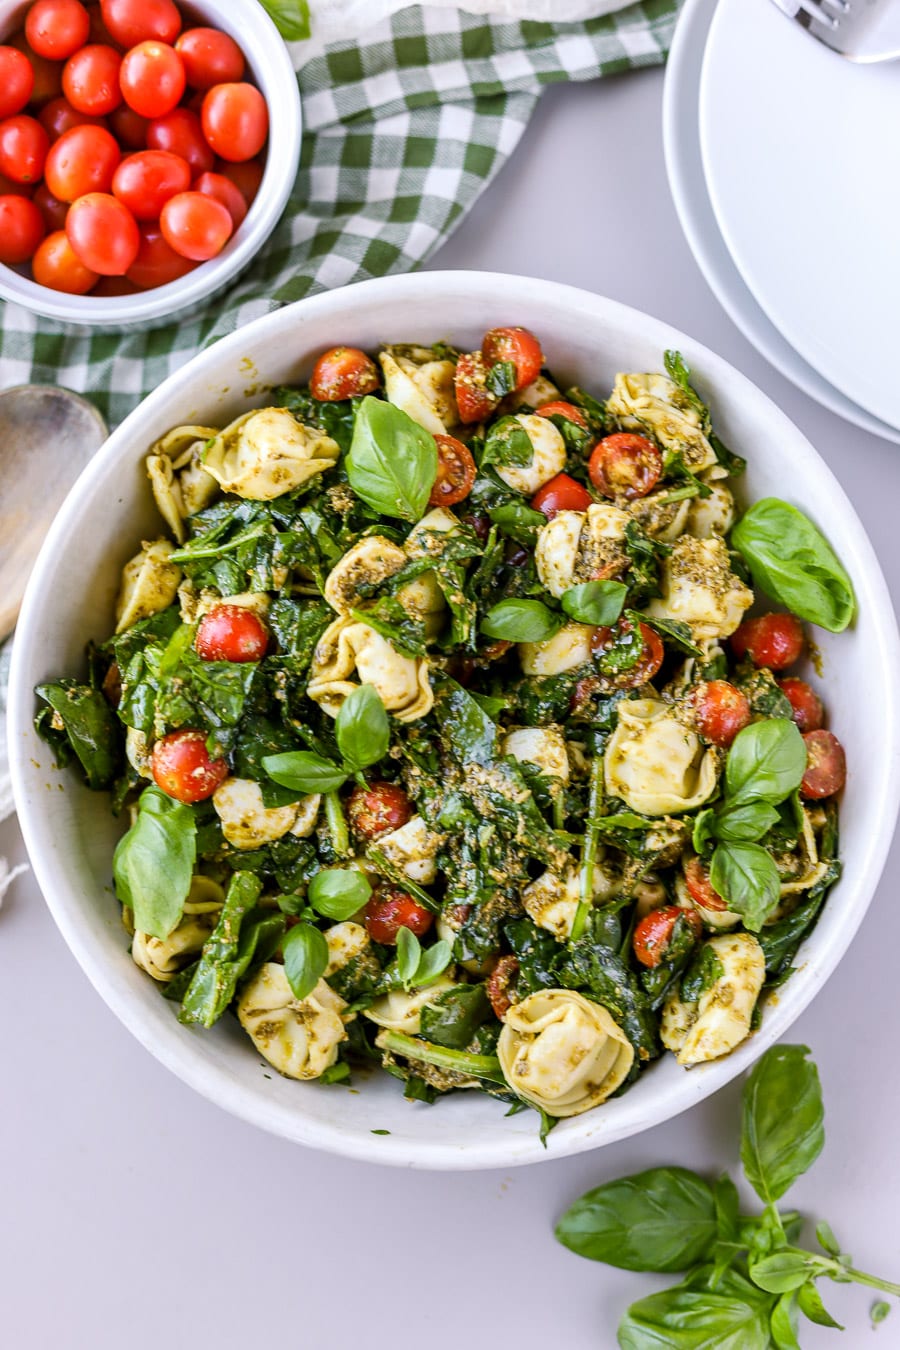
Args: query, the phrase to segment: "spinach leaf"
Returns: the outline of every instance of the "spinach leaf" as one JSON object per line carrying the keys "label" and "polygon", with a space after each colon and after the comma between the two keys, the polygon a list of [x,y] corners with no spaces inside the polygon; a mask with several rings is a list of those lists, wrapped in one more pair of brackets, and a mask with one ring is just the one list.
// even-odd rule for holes
{"label": "spinach leaf", "polygon": [[497,464],[504,466],[525,466],[532,463],[534,448],[526,430],[515,416],[504,416],[497,420],[490,428],[486,436],[481,461],[482,466]]}
{"label": "spinach leaf", "polygon": [[352,691],[342,703],[335,722],[335,736],[346,768],[351,772],[356,772],[376,763],[386,755],[390,744],[390,726],[387,712],[381,698],[373,686],[364,683]]}
{"label": "spinach leaf", "polygon": [[575,1253],[628,1271],[683,1272],[707,1256],[717,1237],[716,1209],[712,1190],[706,1182],[694,1173],[679,1167],[658,1167],[591,1189],[567,1210],[554,1229],[557,1240]]}
{"label": "spinach leaf", "polygon": [[366,624],[388,640],[400,654],[414,659],[427,656],[427,635],[425,621],[408,612],[400,601],[394,595],[384,595],[364,609],[352,609],[351,614],[354,619]]}
{"label": "spinach leaf", "polygon": [[681,981],[680,997],[686,1003],[696,1003],[724,974],[724,966],[713,948],[707,944],[703,944],[696,953]]}
{"label": "spinach leaf", "polygon": [[378,1045],[389,1052],[400,1055],[414,1062],[419,1061],[450,1072],[483,1079],[500,1084],[504,1089],[508,1086],[498,1059],[494,1056],[467,1052],[444,1047],[396,1031],[383,1031],[378,1038]]}
{"label": "spinach leaf", "polygon": [[382,514],[415,522],[423,515],[437,473],[438,457],[434,437],[400,409],[381,399],[368,396],[363,399],[356,416],[351,447],[345,461],[349,482],[355,493],[374,510]]}
{"label": "spinach leaf", "polygon": [[722,678],[731,678],[733,682],[747,697],[753,713],[759,716],[792,719],[793,711],[790,702],[779,686],[772,672],[766,669],[757,670],[746,665],[737,669],[733,676],[728,676],[727,667],[716,676],[703,674],[703,679]]}
{"label": "spinach leaf", "polygon": [[[338,443],[342,452],[346,453],[350,447],[356,410],[361,402],[361,397],[331,402],[316,400],[307,390],[288,386],[278,386],[272,390],[272,406],[288,408],[302,424],[324,431]],[[293,0],[294,3],[305,4],[305,0]],[[285,1],[290,4],[292,0]]]}
{"label": "spinach leaf", "polygon": [[308,903],[322,915],[339,922],[349,919],[365,905],[372,893],[372,889],[364,873],[356,868],[327,868],[318,872],[311,881],[308,890]]}
{"label": "spinach leaf", "polygon": [[262,889],[262,881],[252,873],[239,871],[233,875],[217,925],[205,943],[198,963],[183,999],[179,1020],[186,1024],[198,1024],[210,1028],[224,1012],[234,997],[238,981],[252,961],[262,932],[261,924],[269,925],[272,918],[277,921],[276,936],[284,931],[284,917],[265,911],[255,911],[256,922],[249,922]]}
{"label": "spinach leaf", "polygon": [[755,1066],[744,1087],[741,1153],[741,1159],[747,1178],[765,1204],[776,1202],[817,1158],[824,1144],[824,1112],[817,1068],[807,1057],[810,1053],[808,1047],[779,1045],[772,1048]]}
{"label": "spinach leaf", "polygon": [[288,659],[290,672],[295,675],[303,675],[310,665],[316,644],[327,626],[334,620],[334,613],[325,601],[310,599],[302,601],[282,596],[275,599],[268,610],[267,619],[268,625],[278,644],[279,651]]}
{"label": "spinach leaf", "polygon": [[631,615],[633,624],[642,623],[654,630],[672,646],[687,655],[702,659],[704,652],[694,641],[692,632],[688,624],[681,621],[668,619],[644,613]]}
{"label": "spinach leaf", "polygon": [[54,713],[37,728],[44,731],[45,739],[51,739],[44,729],[46,724],[55,731],[62,730],[84,771],[88,787],[95,789],[108,788],[118,770],[121,757],[117,719],[102,693],[98,690],[70,679],[36,685],[35,693],[49,704]]}
{"label": "spinach leaf", "polygon": [[626,524],[623,545],[629,560],[629,568],[626,578],[629,587],[631,603],[635,606],[661,594],[660,581],[660,561],[672,552],[672,546],[648,535],[635,519]]}
{"label": "spinach leaf", "polygon": [[307,40],[311,34],[310,14],[308,0],[259,0],[272,19],[281,36],[287,41]]}
{"label": "spinach leaf", "polygon": [[308,923],[302,922],[289,929],[285,934],[282,943],[285,973],[293,995],[298,1001],[302,1001],[312,992],[328,965],[328,949],[325,937],[317,928]]}
{"label": "spinach leaf", "polygon": [[167,938],[180,921],[193,874],[196,855],[196,824],[192,809],[168,796],[155,786],[148,786],[140,795],[137,821],[120,840],[114,852],[113,869],[116,892],[122,903],[133,910],[135,929],[162,939]]}
{"label": "spinach leaf", "polygon": [[549,609],[543,602],[535,599],[511,599],[501,601],[488,610],[480,625],[480,631],[488,637],[515,642],[541,642],[553,636],[563,625],[564,619],[562,615]]}
{"label": "spinach leaf", "polygon": [[799,730],[794,722],[785,718],[770,718],[749,725],[738,733],[729,751],[726,766],[726,786],[728,805],[737,805],[756,800],[779,803],[799,786],[806,768],[806,748]]}
{"label": "spinach leaf", "polygon": [[828,542],[811,520],[793,506],[776,498],[764,498],[753,505],[732,530],[732,542],[746,560],[756,585],[795,614],[832,632],[842,632],[854,617],[856,602],[850,578]]}
{"label": "spinach leaf", "polygon": [[618,1338],[619,1350],[706,1350],[714,1345],[717,1350],[770,1350],[769,1314],[774,1301],[746,1281],[741,1281],[740,1287],[723,1291],[722,1285],[715,1291],[693,1288],[688,1282],[633,1303],[619,1325]]}
{"label": "spinach leaf", "polygon": [[759,931],[780,900],[780,877],[773,858],[765,848],[755,843],[721,843],[714,850],[710,866],[710,880],[713,887],[726,902],[729,909],[741,915],[745,927],[754,933]]}
{"label": "spinach leaf", "polygon": [[676,383],[687,397],[688,401],[701,416],[703,429],[710,443],[718,461],[730,475],[738,475],[744,472],[747,463],[744,459],[727,449],[711,429],[711,422],[709,410],[690,383],[690,370],[680,353],[673,350],[666,350],[664,357],[665,369],[670,378]]}
{"label": "spinach leaf", "polygon": [[530,507],[523,500],[519,499],[500,503],[490,508],[488,512],[489,518],[503,533],[521,544],[533,548],[539,531],[548,522],[543,513]]}
{"label": "spinach leaf", "polygon": [[442,1046],[462,1050],[468,1047],[478,1027],[491,1016],[491,1008],[483,984],[461,985],[443,992],[423,1008],[421,1016],[421,1033],[425,1039]]}
{"label": "spinach leaf", "polygon": [[442,738],[448,750],[462,764],[473,762],[483,765],[491,764],[496,754],[497,727],[473,696],[449,677],[444,676],[433,681],[438,697],[438,718]]}
{"label": "spinach leaf", "polygon": [[620,618],[628,589],[623,583],[610,580],[600,580],[581,583],[566,590],[561,597],[562,608],[569,617],[579,622],[601,626],[611,626]]}
{"label": "spinach leaf", "polygon": [[340,787],[346,780],[348,773],[333,761],[310,751],[289,751],[284,753],[263,756],[262,765],[265,771],[273,781],[289,789],[306,794],[330,792]]}

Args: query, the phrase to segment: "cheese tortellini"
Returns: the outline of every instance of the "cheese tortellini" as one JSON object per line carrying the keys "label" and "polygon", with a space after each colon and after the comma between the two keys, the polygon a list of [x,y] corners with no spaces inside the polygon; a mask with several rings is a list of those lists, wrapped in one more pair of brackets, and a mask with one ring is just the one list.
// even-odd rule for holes
{"label": "cheese tortellini", "polygon": [[[407,551],[381,535],[370,535],[363,538],[351,547],[332,568],[326,580],[323,593],[326,600],[339,615],[349,615],[353,609],[364,609],[368,599],[362,588],[374,586],[396,574],[407,563]],[[417,577],[397,591],[397,598],[411,616],[427,620],[440,615],[445,607],[444,597],[434,573],[430,571]]]}
{"label": "cheese tortellini", "polygon": [[218,433],[203,455],[203,466],[223,490],[250,500],[271,500],[302,485],[312,477],[333,466],[340,453],[339,445],[330,436],[299,423],[289,410],[282,408],[266,408],[244,414]]}
{"label": "cheese tortellini", "polygon": [[443,434],[458,423],[459,417],[454,388],[455,364],[451,359],[435,359],[432,352],[424,347],[387,347],[379,354],[384,380],[385,393],[388,401],[401,409],[414,421],[432,434]]}
{"label": "cheese tortellini", "polygon": [[276,807],[265,808],[260,784],[254,780],[229,777],[217,788],[212,799],[226,841],[237,849],[253,850],[291,833],[299,837],[306,837],[313,833],[321,801],[320,794],[306,796],[295,802]]}
{"label": "cheese tortellini", "polygon": [[534,992],[508,1009],[496,1051],[508,1083],[517,1096],[556,1117],[574,1116],[602,1103],[625,1082],[634,1061],[634,1048],[605,1008],[573,990],[553,989]]}
{"label": "cheese tortellini", "polygon": [[428,662],[423,658],[410,658],[398,653],[387,639],[366,624],[345,616],[336,620],[325,630],[314,651],[307,691],[308,697],[319,704],[329,716],[336,717],[345,699],[361,684],[372,684],[387,709],[398,721],[405,722],[423,717],[432,709],[434,698],[428,675]]}
{"label": "cheese tortellini", "polygon": [[132,939],[132,958],[137,965],[159,983],[168,983],[198,956],[216,924],[225,898],[223,889],[209,878],[198,875],[193,878],[181,919],[167,938],[159,938],[138,930],[134,931]]}
{"label": "cheese tortellini", "polygon": [[353,1019],[354,1014],[345,1017],[347,1003],[321,978],[306,999],[299,1000],[293,995],[283,965],[271,962],[263,965],[241,992],[237,1005],[238,1019],[261,1055],[284,1076],[300,1080],[315,1079],[336,1062],[339,1046],[347,1035],[345,1022]]}
{"label": "cheese tortellini", "polygon": [[566,622],[553,637],[540,642],[519,644],[518,650],[522,670],[526,675],[547,676],[561,674],[585,664],[592,659],[592,641],[595,630],[592,626],[574,622]]}
{"label": "cheese tortellini", "polygon": [[610,503],[593,503],[585,512],[562,510],[540,530],[535,549],[535,562],[542,584],[552,595],[559,597],[572,586],[620,571],[628,562],[623,547],[626,528],[631,518],[628,512]]}
{"label": "cheese tortellini", "polygon": [[696,473],[716,463],[715,453],[704,431],[703,418],[696,404],[680,386],[661,373],[619,373],[616,378],[613,390],[606,403],[607,411],[625,427],[643,432],[654,438],[663,449],[680,453],[687,468]]}
{"label": "cheese tortellini", "polygon": [[401,990],[393,990],[377,999],[367,1008],[363,1010],[363,1016],[385,1029],[412,1035],[419,1034],[422,1010],[441,994],[457,986],[455,981],[447,975],[443,975],[425,987],[408,992]]}
{"label": "cheese tortellini", "polygon": [[679,720],[672,707],[660,699],[622,700],[618,706],[617,726],[607,745],[604,763],[606,790],[609,795],[622,798],[633,811],[650,816],[675,814],[694,809],[707,800],[715,790],[719,768],[717,752],[711,747],[705,750],[696,732]]}
{"label": "cheese tortellini", "polygon": [[143,542],[141,549],[123,568],[121,585],[116,605],[116,632],[120,633],[142,620],[162,611],[175,601],[181,577],[181,569],[169,560],[175,549],[168,540],[161,538],[151,542]]}
{"label": "cheese tortellini", "polygon": [[507,733],[502,743],[502,754],[514,757],[518,762],[534,765],[545,775],[563,785],[569,781],[570,767],[566,739],[561,729],[557,726],[514,728]]}
{"label": "cheese tortellini", "polygon": [[[570,936],[580,897],[580,868],[574,861],[567,865],[561,874],[549,869],[522,889],[521,898],[524,909],[537,925],[552,933],[561,942],[566,942]],[[609,899],[610,881],[601,867],[595,865],[592,882],[593,898]]]}
{"label": "cheese tortellini", "polygon": [[549,419],[532,414],[517,414],[514,419],[526,433],[531,444],[532,454],[530,462],[524,465],[512,464],[496,466],[498,474],[508,486],[525,495],[532,495],[544,484],[564,470],[566,460],[566,447],[562,434]]}
{"label": "cheese tortellini", "polygon": [[696,1003],[683,1003],[677,989],[667,996],[662,1012],[661,1039],[666,1047],[676,1053],[677,1062],[687,1068],[728,1054],[749,1035],[753,1012],[765,979],[765,957],[759,942],[750,933],[740,932],[713,937],[706,944],[720,963],[721,973]]}
{"label": "cheese tortellini", "polygon": [[698,538],[686,533],[676,541],[669,556],[661,564],[661,597],[651,600],[646,611],[654,616],[687,623],[697,641],[728,637],[735,631],[753,600],[752,592],[731,570],[727,548],[722,538],[714,534],[706,538]]}

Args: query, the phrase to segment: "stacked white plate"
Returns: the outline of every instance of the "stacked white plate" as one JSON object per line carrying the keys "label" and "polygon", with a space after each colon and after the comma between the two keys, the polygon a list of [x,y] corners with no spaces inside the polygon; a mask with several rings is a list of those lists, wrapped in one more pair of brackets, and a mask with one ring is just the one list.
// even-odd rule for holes
{"label": "stacked white plate", "polygon": [[895,132],[900,118],[900,63],[858,67],[823,46],[766,0],[685,0],[668,64],[664,100],[664,144],[669,183],[684,232],[708,284],[740,331],[782,374],[819,403],[863,429],[900,444],[900,181]]}

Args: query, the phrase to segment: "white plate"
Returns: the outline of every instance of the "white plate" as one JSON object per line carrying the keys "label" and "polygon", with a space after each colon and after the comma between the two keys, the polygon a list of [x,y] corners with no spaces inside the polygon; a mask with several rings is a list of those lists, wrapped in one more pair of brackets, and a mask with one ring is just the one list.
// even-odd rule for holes
{"label": "white plate", "polygon": [[715,11],[713,0],[686,0],[677,25],[666,69],[663,110],[664,149],[669,185],[680,222],[695,259],[711,290],[736,326],[749,341],[781,374],[819,404],[864,430],[900,444],[900,431],[879,420],[842,394],[801,357],[772,324],[751,293],[731,257],[717,223],[705,181],[699,131],[699,83],[707,38]]}
{"label": "white plate", "polygon": [[861,66],[848,62],[814,40],[765,0],[720,0],[706,45],[700,84],[700,137],[706,180],[719,227],[743,278],[771,321],[804,359],[846,396],[889,424],[900,428],[900,382],[897,378],[897,314],[900,309],[900,267],[897,260],[897,220],[900,215],[900,176],[896,171],[896,128],[900,115],[900,66]]}

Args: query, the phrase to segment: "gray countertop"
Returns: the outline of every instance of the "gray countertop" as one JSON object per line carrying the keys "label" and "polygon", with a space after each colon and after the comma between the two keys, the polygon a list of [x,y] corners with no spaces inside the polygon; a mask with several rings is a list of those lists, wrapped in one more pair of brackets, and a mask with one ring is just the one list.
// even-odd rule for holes
{"label": "gray countertop", "polygon": [[[439,1350],[506,1345],[519,1350],[608,1350],[623,1306],[653,1287],[654,1277],[625,1274],[578,1259],[554,1243],[551,1224],[562,1208],[591,1185],[660,1162],[679,1163],[713,1175],[736,1162],[740,1087],[733,1085],[667,1125],[600,1151],[507,1173],[435,1174],[395,1171],[308,1152],[235,1121],[184,1086],[139,1047],[95,994],[64,946],[29,874],[15,885],[0,916],[0,1051],[4,1080],[0,1124],[3,1223],[0,1227],[0,1342],[12,1350],[189,1350],[253,1346],[385,1350],[399,1342]],[[666,186],[660,134],[662,71],[549,91],[511,161],[433,265],[518,272],[577,284],[655,314],[704,341],[757,382],[806,432],[841,480],[870,534],[894,589],[900,580],[894,493],[900,488],[900,449],[856,430],[815,405],[778,375],[740,336],[706,287],[682,237]],[[789,1039],[809,1044],[821,1070],[828,1113],[825,1155],[790,1195],[792,1205],[829,1221],[860,1267],[900,1279],[900,1191],[896,1120],[900,1071],[897,1053],[900,852],[895,848],[865,924],[835,975],[793,1029]],[[833,1285],[822,1292],[848,1334],[804,1327],[803,1347],[900,1346],[900,1307],[876,1332],[869,1329],[867,1290]],[[24,857],[16,824],[0,825],[0,853]]]}

